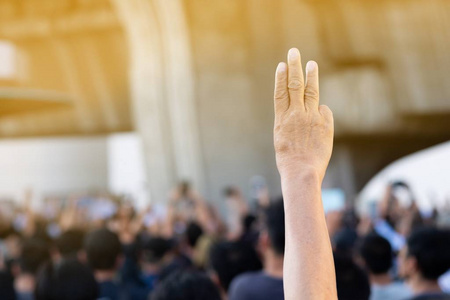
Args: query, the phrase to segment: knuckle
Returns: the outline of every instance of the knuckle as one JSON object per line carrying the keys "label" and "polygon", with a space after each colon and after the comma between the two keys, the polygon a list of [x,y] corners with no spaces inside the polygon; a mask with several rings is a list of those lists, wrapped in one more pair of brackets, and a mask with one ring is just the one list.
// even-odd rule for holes
{"label": "knuckle", "polygon": [[281,127],[281,126],[280,122],[276,122],[274,128],[274,132],[276,133],[280,131]]}
{"label": "knuckle", "polygon": [[289,147],[289,144],[284,141],[284,140],[279,138],[275,138],[274,143],[275,152],[278,153],[282,153],[288,151]]}
{"label": "knuckle", "polygon": [[326,105],[321,105],[320,104],[319,109],[321,113],[321,114],[325,115],[332,116],[332,112],[330,108]]}
{"label": "knuckle", "polygon": [[288,119],[297,120],[301,118],[301,113],[297,110],[293,110],[291,111],[290,112],[288,117],[290,118]]}
{"label": "knuckle", "polygon": [[282,145],[275,145],[275,152],[278,153],[283,153],[287,151],[288,150],[286,145],[284,144]]}
{"label": "knuckle", "polygon": [[293,78],[289,80],[289,84],[288,85],[289,89],[294,90],[299,90],[303,88],[303,82],[298,78]]}
{"label": "knuckle", "polygon": [[332,124],[334,123],[333,114],[331,110],[328,106],[324,105],[321,105],[319,109],[320,109],[320,113],[322,116],[324,120],[325,125],[330,128],[333,128],[334,125]]}
{"label": "knuckle", "polygon": [[283,91],[276,91],[274,95],[274,99],[278,101],[287,99],[288,97],[288,95],[286,91],[282,90]]}
{"label": "knuckle", "polygon": [[308,87],[305,91],[305,98],[312,99],[318,99],[319,97],[319,91],[316,89],[308,89]]}

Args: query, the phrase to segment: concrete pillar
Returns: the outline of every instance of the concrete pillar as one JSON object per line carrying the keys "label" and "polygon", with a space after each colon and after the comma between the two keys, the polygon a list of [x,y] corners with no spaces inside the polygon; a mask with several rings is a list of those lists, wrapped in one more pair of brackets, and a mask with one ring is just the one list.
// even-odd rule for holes
{"label": "concrete pillar", "polygon": [[130,52],[130,83],[135,123],[136,128],[143,138],[148,173],[150,192],[153,201],[164,201],[170,188],[179,180],[187,179],[204,192],[204,181],[194,93],[194,83],[189,40],[186,21],[181,0],[114,0],[113,2],[123,24],[128,38]]}

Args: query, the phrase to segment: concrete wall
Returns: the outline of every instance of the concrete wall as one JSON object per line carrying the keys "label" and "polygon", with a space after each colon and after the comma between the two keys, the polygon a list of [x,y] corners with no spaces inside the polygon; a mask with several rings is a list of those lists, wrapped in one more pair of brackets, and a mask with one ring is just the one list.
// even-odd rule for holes
{"label": "concrete wall", "polygon": [[21,201],[26,190],[31,189],[37,200],[42,196],[65,195],[72,193],[77,193],[101,191],[110,191],[116,194],[131,197],[140,208],[148,205],[149,195],[142,143],[140,136],[132,132],[105,136],[88,137],[24,139],[4,140],[0,141],[0,199],[10,198]]}
{"label": "concrete wall", "polygon": [[35,195],[46,194],[55,194],[91,190],[106,190],[108,186],[108,168],[106,151],[107,145],[105,137],[83,137],[79,138],[49,138],[4,140],[0,141],[0,197],[10,197],[21,200],[26,189],[32,189]]}

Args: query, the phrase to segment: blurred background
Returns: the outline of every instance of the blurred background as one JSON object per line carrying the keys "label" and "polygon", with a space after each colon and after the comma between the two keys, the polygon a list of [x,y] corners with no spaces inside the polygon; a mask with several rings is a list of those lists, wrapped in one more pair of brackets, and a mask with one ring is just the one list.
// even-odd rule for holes
{"label": "blurred background", "polygon": [[[333,110],[335,122],[334,150],[322,190],[322,201],[334,257],[339,300],[394,300],[421,293],[450,293],[450,0],[0,0],[0,299],[100,299],[166,300],[164,293],[189,288],[178,293],[189,299],[229,299],[283,299],[284,208],[273,146],[273,92],[275,68],[293,46],[301,51],[304,66],[309,59],[319,62],[321,102]],[[209,286],[216,296],[195,298],[189,292],[200,293]]]}
{"label": "blurred background", "polygon": [[[368,202],[380,198],[386,185],[393,180],[404,180],[419,196],[419,204],[426,209],[443,206],[450,196],[447,178],[450,170],[450,113],[450,85],[448,81],[450,66],[450,2],[443,0],[244,0],[210,1],[204,0],[0,0],[0,196],[3,201],[21,201],[25,190],[32,190],[35,200],[86,192],[124,195],[139,205],[167,202],[169,189],[181,181],[188,181],[210,202],[222,207],[224,186],[237,186],[248,199],[264,187],[273,196],[281,194],[279,177],[275,164],[272,139],[274,70],[279,61],[283,61],[289,47],[300,48],[304,65],[309,60],[316,60],[320,67],[321,101],[334,111],[336,133],[334,151],[324,186],[351,203],[355,201]],[[376,174],[398,159],[438,144],[438,147],[395,163],[372,180],[373,184],[363,189]]]}

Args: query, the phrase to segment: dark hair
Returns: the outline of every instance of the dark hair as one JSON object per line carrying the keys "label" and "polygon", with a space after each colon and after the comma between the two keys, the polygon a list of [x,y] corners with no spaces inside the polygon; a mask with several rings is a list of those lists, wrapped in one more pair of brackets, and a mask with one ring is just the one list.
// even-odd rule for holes
{"label": "dark hair", "polygon": [[246,232],[251,230],[253,225],[257,220],[257,219],[254,215],[250,214],[248,214],[244,216],[242,220],[243,230]]}
{"label": "dark hair", "polygon": [[56,246],[61,255],[64,256],[75,255],[79,251],[83,249],[84,232],[80,230],[72,229],[66,231],[59,236],[56,240]]}
{"label": "dark hair", "polygon": [[407,240],[408,254],[416,259],[418,267],[422,276],[427,279],[432,280],[436,280],[450,268],[450,230],[428,227],[426,228],[421,228],[414,231]]}
{"label": "dark hair", "polygon": [[369,299],[370,295],[370,285],[368,277],[366,273],[362,269],[357,266],[349,256],[345,255],[340,255],[335,253],[334,258],[336,277],[338,300],[351,300],[356,299],[361,300],[365,300]]}
{"label": "dark hair", "polygon": [[203,233],[203,229],[198,224],[194,222],[190,222],[187,227],[186,230],[185,234],[187,239],[188,244],[192,247],[196,247],[195,246],[198,240],[202,235]]}
{"label": "dark hair", "polygon": [[284,212],[283,199],[281,198],[276,201],[270,204],[266,210],[265,219],[265,226],[268,232],[269,237],[273,248],[277,254],[282,255],[284,254],[285,242],[285,217]]}
{"label": "dark hair", "polygon": [[87,255],[87,259],[90,266],[95,270],[110,270],[116,268],[116,263],[118,256],[122,253],[121,244],[117,235],[109,230],[104,228],[90,232],[86,237],[84,243],[84,247]]}
{"label": "dark hair", "polygon": [[213,245],[210,251],[209,258],[211,268],[216,272],[219,278],[222,287],[226,292],[230,284],[233,279],[240,274],[244,272],[262,270],[262,264],[254,248],[249,243],[241,242],[221,242]]}
{"label": "dark hair", "polygon": [[211,300],[220,300],[221,298],[219,290],[209,278],[205,274],[195,271],[179,271],[172,274],[162,281],[155,289],[151,298],[153,300],[202,300],[206,299]]}
{"label": "dark hair", "polygon": [[31,238],[24,241],[22,245],[22,251],[19,260],[19,265],[21,269],[21,272],[25,273],[29,273],[35,275],[40,267],[48,260],[50,259],[50,256],[47,244],[43,241],[39,239],[35,238]]}
{"label": "dark hair", "polygon": [[335,252],[338,252],[343,255],[347,255],[352,256],[358,237],[356,230],[355,230],[351,228],[343,228],[343,229],[335,233],[333,237],[331,239],[333,247]]}
{"label": "dark hair", "polygon": [[161,261],[164,256],[171,248],[171,242],[166,239],[158,237],[154,237],[142,242],[142,257],[143,261],[151,263],[155,263]]}
{"label": "dark hair", "polygon": [[98,286],[92,273],[89,268],[78,261],[74,258],[69,259],[63,259],[61,263],[57,266],[54,266],[49,262],[40,272],[37,278],[35,294],[35,300],[95,300],[98,296]]}
{"label": "dark hair", "polygon": [[4,299],[12,300],[16,299],[16,295],[14,289],[13,281],[13,277],[9,273],[4,271],[0,271],[0,294],[3,300]]}
{"label": "dark hair", "polygon": [[364,238],[361,243],[359,251],[361,256],[364,261],[366,266],[371,273],[376,274],[383,274],[388,272],[392,265],[393,255],[392,248],[388,240],[375,233],[371,233]]}

